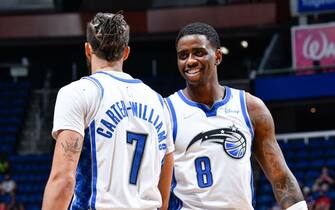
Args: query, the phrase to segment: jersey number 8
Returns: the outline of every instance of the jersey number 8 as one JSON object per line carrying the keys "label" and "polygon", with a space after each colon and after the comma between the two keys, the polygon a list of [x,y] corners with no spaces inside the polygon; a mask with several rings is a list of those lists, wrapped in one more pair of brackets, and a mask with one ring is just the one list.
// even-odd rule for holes
{"label": "jersey number 8", "polygon": [[209,187],[213,184],[213,180],[211,170],[210,159],[207,157],[199,157],[195,159],[195,170],[196,168],[198,186],[201,188],[204,188]]}

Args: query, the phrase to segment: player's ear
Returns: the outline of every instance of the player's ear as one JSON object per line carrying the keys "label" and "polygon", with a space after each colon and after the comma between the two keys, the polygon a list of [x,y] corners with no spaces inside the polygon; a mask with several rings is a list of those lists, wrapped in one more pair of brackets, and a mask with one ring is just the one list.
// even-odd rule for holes
{"label": "player's ear", "polygon": [[215,65],[219,65],[221,63],[222,59],[222,53],[221,49],[216,49],[215,54]]}
{"label": "player's ear", "polygon": [[91,62],[92,53],[92,49],[91,45],[87,42],[85,42],[85,54],[88,60]]}
{"label": "player's ear", "polygon": [[131,47],[127,46],[124,51],[123,58],[124,61],[127,60],[128,57],[130,53],[130,48]]}

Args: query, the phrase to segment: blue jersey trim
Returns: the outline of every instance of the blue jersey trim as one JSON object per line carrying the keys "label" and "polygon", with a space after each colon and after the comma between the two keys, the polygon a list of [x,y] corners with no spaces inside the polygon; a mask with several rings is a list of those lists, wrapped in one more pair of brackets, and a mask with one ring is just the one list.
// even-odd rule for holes
{"label": "blue jersey trim", "polygon": [[172,124],[173,130],[173,138],[174,142],[176,141],[177,129],[178,126],[177,123],[176,113],[174,107],[170,98],[166,98],[166,100],[168,104],[168,106],[170,110],[170,112],[172,116],[173,126]]}
{"label": "blue jersey trim", "polygon": [[74,194],[75,194],[74,198],[71,203],[70,208],[72,210],[89,209],[89,198],[91,197],[92,193],[92,188],[86,186],[90,186],[92,182],[92,176],[91,169],[92,171],[91,152],[90,134],[90,129],[86,127],[85,132],[83,146],[78,164],[78,165],[76,173],[76,184]]}
{"label": "blue jersey trim", "polygon": [[240,90],[240,99],[241,107],[243,115],[245,121],[247,126],[248,126],[251,136],[251,139],[255,138],[254,137],[254,131],[248,114],[247,111],[245,96],[244,91],[242,90]]}
{"label": "blue jersey trim", "polygon": [[183,90],[179,90],[178,93],[179,97],[188,105],[196,107],[200,109],[205,113],[207,117],[216,116],[218,108],[226,104],[229,100],[231,96],[231,90],[229,87],[225,86],[226,90],[226,93],[224,98],[220,101],[214,103],[211,109],[207,105],[192,101],[185,96],[182,91]]}
{"label": "blue jersey trim", "polygon": [[92,81],[100,90],[100,94],[102,98],[104,95],[104,89],[100,82],[95,78],[91,76],[89,77],[85,77],[82,79],[86,79]]}
{"label": "blue jersey trim", "polygon": [[92,151],[92,172],[93,170],[92,177],[92,188],[91,205],[91,209],[94,210],[95,208],[96,196],[97,190],[96,192],[97,180],[97,168],[96,151],[96,146],[95,129],[95,122],[93,121],[90,125],[90,132]]}
{"label": "blue jersey trim", "polygon": [[96,75],[98,73],[107,75],[113,78],[114,79],[124,82],[129,83],[142,83],[142,81],[138,79],[127,79],[121,78],[105,72],[101,71],[97,72],[96,71]]}
{"label": "blue jersey trim", "polygon": [[164,102],[162,96],[160,94],[156,93],[162,106],[163,108],[164,106]]}
{"label": "blue jersey trim", "polygon": [[[255,197],[254,184],[253,173],[251,169],[251,176],[250,174],[251,178],[250,184],[251,192],[251,197],[252,205],[255,209],[256,205],[256,201]],[[250,160],[250,166],[252,169],[251,158]]]}
{"label": "blue jersey trim", "polygon": [[175,192],[173,192],[177,184],[177,181],[176,180],[174,170],[173,173],[172,179],[171,190],[169,204],[169,208],[167,209],[172,210],[180,210],[182,208],[183,204],[183,202],[173,193]]}

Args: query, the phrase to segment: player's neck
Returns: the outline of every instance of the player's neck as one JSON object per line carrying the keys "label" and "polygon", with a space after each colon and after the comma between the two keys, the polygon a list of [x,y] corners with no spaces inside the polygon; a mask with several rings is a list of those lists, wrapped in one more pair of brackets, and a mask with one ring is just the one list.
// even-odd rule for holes
{"label": "player's neck", "polygon": [[122,68],[123,66],[123,62],[121,60],[110,62],[106,60],[100,59],[95,59],[93,63],[92,61],[92,73],[94,73],[100,71],[112,71],[123,72]]}
{"label": "player's neck", "polygon": [[225,88],[217,84],[218,85],[210,86],[195,86],[187,85],[187,86],[183,91],[184,95],[189,99],[195,102],[201,103],[206,105],[210,107],[212,107],[215,102],[220,101],[224,98],[225,94]]}

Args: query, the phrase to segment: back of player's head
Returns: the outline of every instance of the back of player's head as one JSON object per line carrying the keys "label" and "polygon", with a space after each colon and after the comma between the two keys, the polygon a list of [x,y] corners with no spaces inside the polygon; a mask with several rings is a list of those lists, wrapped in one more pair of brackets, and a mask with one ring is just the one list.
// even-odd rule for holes
{"label": "back of player's head", "polygon": [[122,11],[115,14],[109,13],[97,13],[93,19],[87,24],[87,41],[92,47],[93,53],[98,57],[105,60],[110,61],[115,61],[121,59],[123,55],[124,49],[128,46],[129,40],[129,27],[123,16]]}
{"label": "back of player's head", "polygon": [[179,40],[184,36],[189,35],[205,35],[214,48],[220,48],[220,41],[219,36],[215,29],[211,26],[205,23],[199,22],[193,22],[195,23],[191,23],[183,27],[179,32],[176,39],[176,45],[177,45]]}

